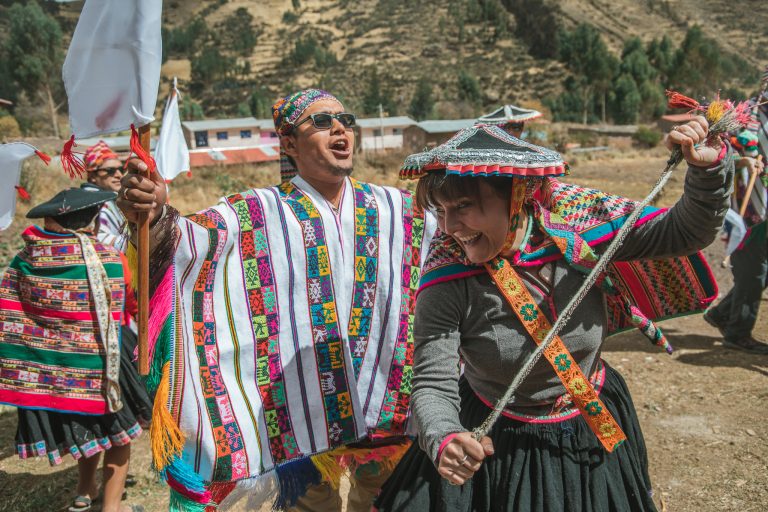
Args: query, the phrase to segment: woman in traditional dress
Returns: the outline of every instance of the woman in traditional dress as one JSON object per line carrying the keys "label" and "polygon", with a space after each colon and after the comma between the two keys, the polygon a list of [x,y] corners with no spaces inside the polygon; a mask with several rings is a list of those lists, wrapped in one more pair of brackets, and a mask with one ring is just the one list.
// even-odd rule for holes
{"label": "woman in traditional dress", "polygon": [[647,468],[646,449],[634,407],[623,378],[600,357],[604,339],[616,330],[635,324],[657,344],[669,347],[651,320],[703,309],[717,294],[704,258],[696,252],[710,243],[717,234],[727,207],[732,170],[724,144],[705,145],[709,127],[705,118],[698,118],[670,133],[669,145],[679,144],[689,165],[682,199],[668,211],[647,207],[600,279],[523,382],[488,435],[476,441],[472,431],[485,421],[494,405],[569,302],[596,260],[637,204],[626,199],[559,182],[553,177],[565,174],[566,167],[559,154],[511,137],[498,127],[476,126],[462,131],[441,147],[407,158],[401,175],[418,178],[417,201],[437,214],[441,235],[433,241],[424,269],[415,314],[415,344],[412,410],[418,430],[418,442],[407,452],[375,502],[379,511],[655,511]]}
{"label": "woman in traditional dress", "polygon": [[115,198],[116,193],[73,188],[61,192],[48,201],[30,210],[28,218],[45,218],[44,227],[30,226],[22,235],[26,244],[10,264],[0,286],[0,402],[18,407],[17,448],[19,457],[47,456],[51,465],[61,464],[63,454],[70,453],[78,462],[77,496],[68,510],[72,512],[88,511],[99,494],[96,479],[101,452],[105,452],[103,472],[103,512],[114,512],[144,509],[121,505],[130,456],[130,442],[139,436],[151,417],[152,405],[131,362],[137,339],[125,325],[126,282],[130,281],[125,257],[115,249],[95,240],[96,221],[101,205]]}

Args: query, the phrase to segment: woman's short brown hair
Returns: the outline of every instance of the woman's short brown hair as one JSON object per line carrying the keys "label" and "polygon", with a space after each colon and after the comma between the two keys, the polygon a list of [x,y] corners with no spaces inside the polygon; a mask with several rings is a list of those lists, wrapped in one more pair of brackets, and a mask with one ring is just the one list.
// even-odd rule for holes
{"label": "woman's short brown hair", "polygon": [[435,171],[427,174],[418,180],[416,191],[416,202],[422,209],[430,209],[436,207],[439,199],[452,201],[461,198],[471,198],[475,200],[481,200],[480,182],[485,182],[502,198],[510,198],[513,182],[512,178],[499,176],[482,177],[472,176],[461,176],[454,174],[448,174],[443,171]]}

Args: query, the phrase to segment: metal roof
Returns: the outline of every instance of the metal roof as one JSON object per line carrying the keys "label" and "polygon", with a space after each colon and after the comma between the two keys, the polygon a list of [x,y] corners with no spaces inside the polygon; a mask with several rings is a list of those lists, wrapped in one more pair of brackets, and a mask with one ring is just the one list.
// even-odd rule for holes
{"label": "metal roof", "polygon": [[384,127],[403,126],[409,126],[416,125],[418,122],[407,116],[397,116],[393,117],[373,118],[360,118],[356,119],[356,124],[362,128],[379,128],[383,125]]}
{"label": "metal roof", "polygon": [[417,123],[417,125],[427,133],[441,133],[456,132],[460,130],[474,125],[476,121],[473,117],[473,119],[445,120],[428,120]]}
{"label": "metal roof", "polygon": [[182,122],[183,127],[190,131],[205,131],[221,129],[227,129],[250,128],[257,127],[261,128],[263,120],[259,120],[254,117],[247,117],[243,118],[218,119],[212,120],[188,121]]}

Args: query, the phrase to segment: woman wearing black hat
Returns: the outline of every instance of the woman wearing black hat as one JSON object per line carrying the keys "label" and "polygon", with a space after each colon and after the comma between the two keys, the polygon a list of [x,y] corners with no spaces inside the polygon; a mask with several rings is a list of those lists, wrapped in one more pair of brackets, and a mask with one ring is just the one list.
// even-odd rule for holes
{"label": "woman wearing black hat", "polygon": [[22,235],[25,245],[8,267],[0,287],[0,403],[18,406],[17,450],[20,457],[46,456],[52,465],[59,464],[68,452],[78,461],[77,496],[68,511],[82,512],[90,509],[98,491],[95,478],[100,456],[105,451],[102,511],[111,512],[142,509],[120,506],[130,454],[130,444],[142,431],[151,417],[151,405],[131,361],[135,340],[128,329],[124,329],[127,268],[124,257],[115,249],[95,240],[95,220],[102,204],[115,198],[116,193],[73,188],[61,192],[49,201],[30,210],[28,218],[44,218],[44,227],[30,226]]}
{"label": "woman wearing black hat", "polygon": [[412,410],[420,436],[385,485],[375,504],[379,511],[654,511],[645,445],[631,397],[621,376],[599,357],[606,335],[635,324],[658,345],[669,347],[651,320],[694,311],[715,298],[716,290],[702,256],[695,253],[713,240],[723,220],[732,171],[725,147],[698,146],[706,137],[709,125],[700,117],[671,134],[670,143],[681,145],[689,165],[683,198],[670,210],[647,208],[609,265],[599,287],[592,287],[561,333],[543,353],[487,435],[476,441],[472,431],[483,423],[536,346],[541,343],[607,245],[636,205],[633,201],[559,182],[556,178],[567,169],[559,154],[509,136],[498,127],[478,126],[464,130],[440,148],[407,158],[401,176],[418,177],[417,200],[436,213],[442,235],[433,241],[423,272],[416,308]]}

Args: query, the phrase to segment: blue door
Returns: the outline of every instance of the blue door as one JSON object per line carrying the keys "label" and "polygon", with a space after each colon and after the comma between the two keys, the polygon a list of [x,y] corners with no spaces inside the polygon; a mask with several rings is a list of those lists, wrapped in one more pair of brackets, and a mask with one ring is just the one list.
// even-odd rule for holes
{"label": "blue door", "polygon": [[208,147],[208,131],[195,131],[195,143],[196,147]]}

